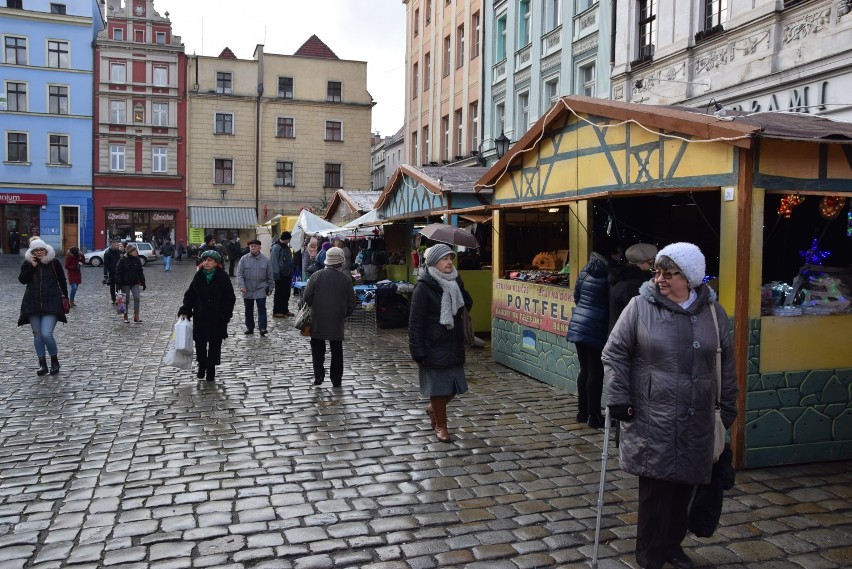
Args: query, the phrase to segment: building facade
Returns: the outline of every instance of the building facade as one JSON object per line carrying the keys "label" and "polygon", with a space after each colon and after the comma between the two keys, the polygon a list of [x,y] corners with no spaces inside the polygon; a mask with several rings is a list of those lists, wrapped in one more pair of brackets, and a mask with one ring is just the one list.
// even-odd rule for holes
{"label": "building facade", "polygon": [[370,129],[372,98],[366,88],[367,62],[340,60],[317,36],[312,36],[294,55],[265,54],[262,45],[258,45],[251,60],[239,59],[227,48],[217,57],[193,56],[188,59],[189,102],[188,211],[192,228],[210,230],[219,238],[228,237],[278,214],[295,215],[303,208],[325,209],[337,189],[368,190],[371,184]]}
{"label": "building facade", "polygon": [[643,0],[618,3],[616,45],[624,46],[616,52],[613,73],[613,100],[663,105],[679,104],[712,110],[718,105],[722,108],[748,112],[787,111],[829,115],[837,118],[852,119],[852,100],[847,96],[852,83],[852,2],[845,0],[757,0],[709,0],[690,2],[689,10],[683,10],[683,3],[670,0],[655,2]]}
{"label": "building facade", "polygon": [[36,0],[4,0],[0,6],[0,39],[4,48],[0,60],[0,131],[2,138],[0,169],[0,244],[3,253],[17,254],[27,247],[28,238],[38,234],[60,254],[72,246],[91,247],[93,238],[92,169],[92,42],[104,24],[99,3],[95,0],[69,0],[61,3]]}
{"label": "building facade", "polygon": [[173,35],[167,11],[163,17],[155,11],[153,0],[107,0],[107,27],[98,34],[95,51],[95,77],[94,208],[95,246],[106,246],[111,238],[150,241],[157,247],[167,238],[175,241],[186,238],[185,190],[186,172],[186,68],[184,47],[179,36]]}

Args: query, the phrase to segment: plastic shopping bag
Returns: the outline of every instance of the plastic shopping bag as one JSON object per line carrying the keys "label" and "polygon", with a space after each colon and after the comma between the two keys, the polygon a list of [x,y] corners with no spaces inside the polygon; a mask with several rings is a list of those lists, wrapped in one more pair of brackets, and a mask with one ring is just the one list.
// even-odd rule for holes
{"label": "plastic shopping bag", "polygon": [[190,370],[192,367],[193,354],[177,350],[174,340],[170,340],[167,351],[163,358],[163,364],[169,366],[184,370]]}
{"label": "plastic shopping bag", "polygon": [[180,352],[185,352],[192,355],[193,351],[193,329],[192,324],[188,319],[181,317],[176,322],[174,326],[174,336],[176,349]]}
{"label": "plastic shopping bag", "polygon": [[126,294],[119,292],[116,295],[116,302],[115,300],[116,312],[119,314],[125,314],[127,311]]}

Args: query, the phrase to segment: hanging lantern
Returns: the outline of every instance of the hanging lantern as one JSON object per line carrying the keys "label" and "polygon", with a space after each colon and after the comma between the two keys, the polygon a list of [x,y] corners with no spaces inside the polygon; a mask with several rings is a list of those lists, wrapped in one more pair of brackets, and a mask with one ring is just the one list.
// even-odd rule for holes
{"label": "hanging lantern", "polygon": [[801,204],[804,200],[804,198],[798,194],[790,194],[782,197],[777,214],[789,219],[791,216],[793,208]]}
{"label": "hanging lantern", "polygon": [[824,196],[821,201],[819,207],[819,211],[822,217],[829,220],[833,219],[839,215],[845,204],[847,198],[839,196]]}

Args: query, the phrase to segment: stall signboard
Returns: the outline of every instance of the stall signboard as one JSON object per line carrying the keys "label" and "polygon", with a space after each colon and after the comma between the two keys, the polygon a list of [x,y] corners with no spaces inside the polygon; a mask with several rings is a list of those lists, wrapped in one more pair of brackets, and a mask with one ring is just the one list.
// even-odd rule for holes
{"label": "stall signboard", "polygon": [[571,289],[521,281],[505,280],[496,280],[492,297],[492,312],[495,317],[520,324],[527,327],[561,335],[566,334],[574,302]]}
{"label": "stall signboard", "polygon": [[197,228],[191,227],[189,230],[189,243],[198,243],[200,244],[204,243],[204,228]]}

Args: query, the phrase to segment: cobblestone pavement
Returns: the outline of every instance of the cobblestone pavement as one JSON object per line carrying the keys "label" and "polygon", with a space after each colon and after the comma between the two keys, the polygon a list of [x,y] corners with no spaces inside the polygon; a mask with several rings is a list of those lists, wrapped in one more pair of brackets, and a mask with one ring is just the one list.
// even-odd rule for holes
{"label": "cobblestone pavement", "polygon": [[[431,434],[403,330],[357,335],[345,343],[346,372],[343,389],[311,386],[310,345],[284,320],[270,320],[270,336],[242,336],[242,306],[239,302],[215,385],[197,381],[192,373],[160,365],[183,290],[190,279],[192,264],[178,262],[168,274],[159,262],[144,269],[149,284],[142,303],[143,323],[126,325],[112,312],[99,269],[86,268],[69,324],[56,327],[62,368],[58,376],[38,377],[29,328],[15,328],[23,287],[17,282],[18,260],[0,256],[0,372],[0,569],[37,568],[177,569],[182,568],[504,568],[585,567],[591,559],[603,434],[573,422],[577,401],[564,393],[492,362],[488,349],[472,352],[467,369],[472,390],[451,404],[450,424],[456,443],[439,444]],[[684,546],[699,567],[831,568],[852,566],[852,461],[738,472],[737,487],[727,495],[721,527],[712,539],[687,538]],[[621,472],[611,457],[605,499],[600,568],[636,567],[632,555],[638,480]]]}

